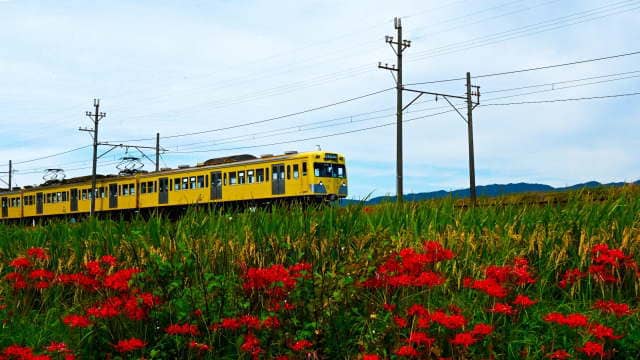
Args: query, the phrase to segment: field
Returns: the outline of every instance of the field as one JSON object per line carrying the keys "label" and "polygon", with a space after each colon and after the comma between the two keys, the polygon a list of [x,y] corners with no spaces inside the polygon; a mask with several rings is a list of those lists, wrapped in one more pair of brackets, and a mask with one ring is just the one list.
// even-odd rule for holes
{"label": "field", "polygon": [[149,359],[445,359],[640,359],[640,268],[640,188],[631,187],[569,193],[557,204],[537,201],[527,206],[526,197],[490,199],[491,206],[467,208],[452,200],[368,206],[309,208],[292,207],[240,212],[191,211],[175,223],[159,218],[132,221],[90,220],[74,224],[59,221],[35,228],[0,224],[0,359],[144,358]]}

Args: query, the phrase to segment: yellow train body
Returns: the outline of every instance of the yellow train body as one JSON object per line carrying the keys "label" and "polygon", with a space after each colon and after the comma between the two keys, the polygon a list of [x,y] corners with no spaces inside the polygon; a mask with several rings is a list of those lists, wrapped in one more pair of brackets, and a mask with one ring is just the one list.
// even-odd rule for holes
{"label": "yellow train body", "polygon": [[[257,157],[245,156],[239,161],[234,157],[215,159],[212,165],[188,167],[124,176],[99,177],[96,182],[95,212],[100,213],[186,206],[198,204],[255,203],[290,200],[333,200],[346,197],[348,187],[344,155],[323,151]],[[27,188],[0,193],[1,209],[0,220],[30,219],[52,216],[89,214],[91,198],[91,180],[86,177],[81,181],[69,181],[52,185]]]}

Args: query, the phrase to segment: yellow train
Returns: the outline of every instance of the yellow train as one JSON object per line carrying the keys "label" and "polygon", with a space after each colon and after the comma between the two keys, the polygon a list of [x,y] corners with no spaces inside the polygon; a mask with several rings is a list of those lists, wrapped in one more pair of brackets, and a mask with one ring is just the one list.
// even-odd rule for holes
{"label": "yellow train", "polygon": [[[348,187],[344,155],[323,151],[302,152],[290,152],[280,155],[264,155],[260,157],[241,155],[212,159],[193,167],[181,166],[176,169],[164,169],[160,171],[123,176],[114,175],[97,177],[95,203],[95,213],[128,212],[169,208],[176,208],[197,204],[260,204],[278,201],[330,201],[346,197]],[[55,216],[78,216],[89,213],[92,193],[90,175],[53,184],[25,188],[0,193],[1,209],[0,220],[33,219]]]}

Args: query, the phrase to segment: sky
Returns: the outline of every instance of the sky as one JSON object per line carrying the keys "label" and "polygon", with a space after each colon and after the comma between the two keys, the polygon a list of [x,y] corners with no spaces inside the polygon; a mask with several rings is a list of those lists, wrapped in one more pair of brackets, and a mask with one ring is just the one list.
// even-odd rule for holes
{"label": "sky", "polygon": [[[106,113],[99,126],[99,141],[155,147],[155,133],[160,133],[163,150],[160,167],[194,164],[216,157],[246,153],[256,155],[322,149],[346,155],[351,199],[396,193],[395,81],[389,71],[378,69],[378,62],[395,64],[395,56],[384,35],[396,36],[393,17],[402,18],[403,37],[412,43],[403,53],[405,88],[463,96],[466,90],[464,80],[415,85],[410,84],[477,76],[605,57],[639,51],[635,29],[640,21],[640,0],[573,0],[309,1],[42,1],[0,0],[0,179],[7,181],[8,161],[14,161],[14,186],[41,184],[46,169],[63,168],[67,178],[91,174],[91,136],[77,129],[94,125],[84,112],[93,110],[93,98],[100,98],[100,111]],[[474,78],[472,84],[480,86],[480,105],[473,112],[476,184],[528,182],[562,186],[593,180],[604,182],[640,180],[640,148],[639,96],[634,95],[575,101],[546,101],[639,93],[640,54],[541,70]],[[406,109],[404,128],[404,193],[468,188],[467,125],[443,99],[425,95]],[[138,150],[117,148],[99,159],[98,173],[115,173],[122,157],[140,156]],[[143,159],[145,171],[155,169],[152,162]],[[466,114],[462,100],[450,98]],[[405,105],[416,95],[404,92]],[[154,150],[142,149],[153,160]],[[377,94],[342,102],[387,89]],[[110,149],[101,145],[100,154]]]}

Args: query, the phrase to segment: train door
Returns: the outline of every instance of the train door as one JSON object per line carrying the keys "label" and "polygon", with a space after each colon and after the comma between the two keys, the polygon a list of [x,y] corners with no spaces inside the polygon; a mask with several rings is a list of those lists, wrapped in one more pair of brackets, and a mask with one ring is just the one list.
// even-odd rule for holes
{"label": "train door", "polygon": [[215,172],[211,172],[211,190],[210,199],[213,200],[217,200],[222,199],[222,173],[219,171]]}
{"label": "train door", "polygon": [[2,217],[4,218],[8,217],[8,198],[6,197],[2,197],[1,201],[2,211]]}
{"label": "train door", "polygon": [[36,214],[43,214],[43,203],[44,199],[42,191],[38,193],[36,193]]}
{"label": "train door", "polygon": [[276,164],[272,166],[272,194],[274,195],[285,194],[285,168],[284,164]]}
{"label": "train door", "polygon": [[160,178],[159,181],[159,196],[158,203],[161,204],[168,204],[168,191],[169,189],[168,178]]}
{"label": "train door", "polygon": [[76,188],[74,188],[70,190],[70,211],[72,211],[73,212],[78,211],[78,189]]}
{"label": "train door", "polygon": [[117,208],[118,206],[118,185],[116,184],[109,184],[109,207],[110,209]]}

